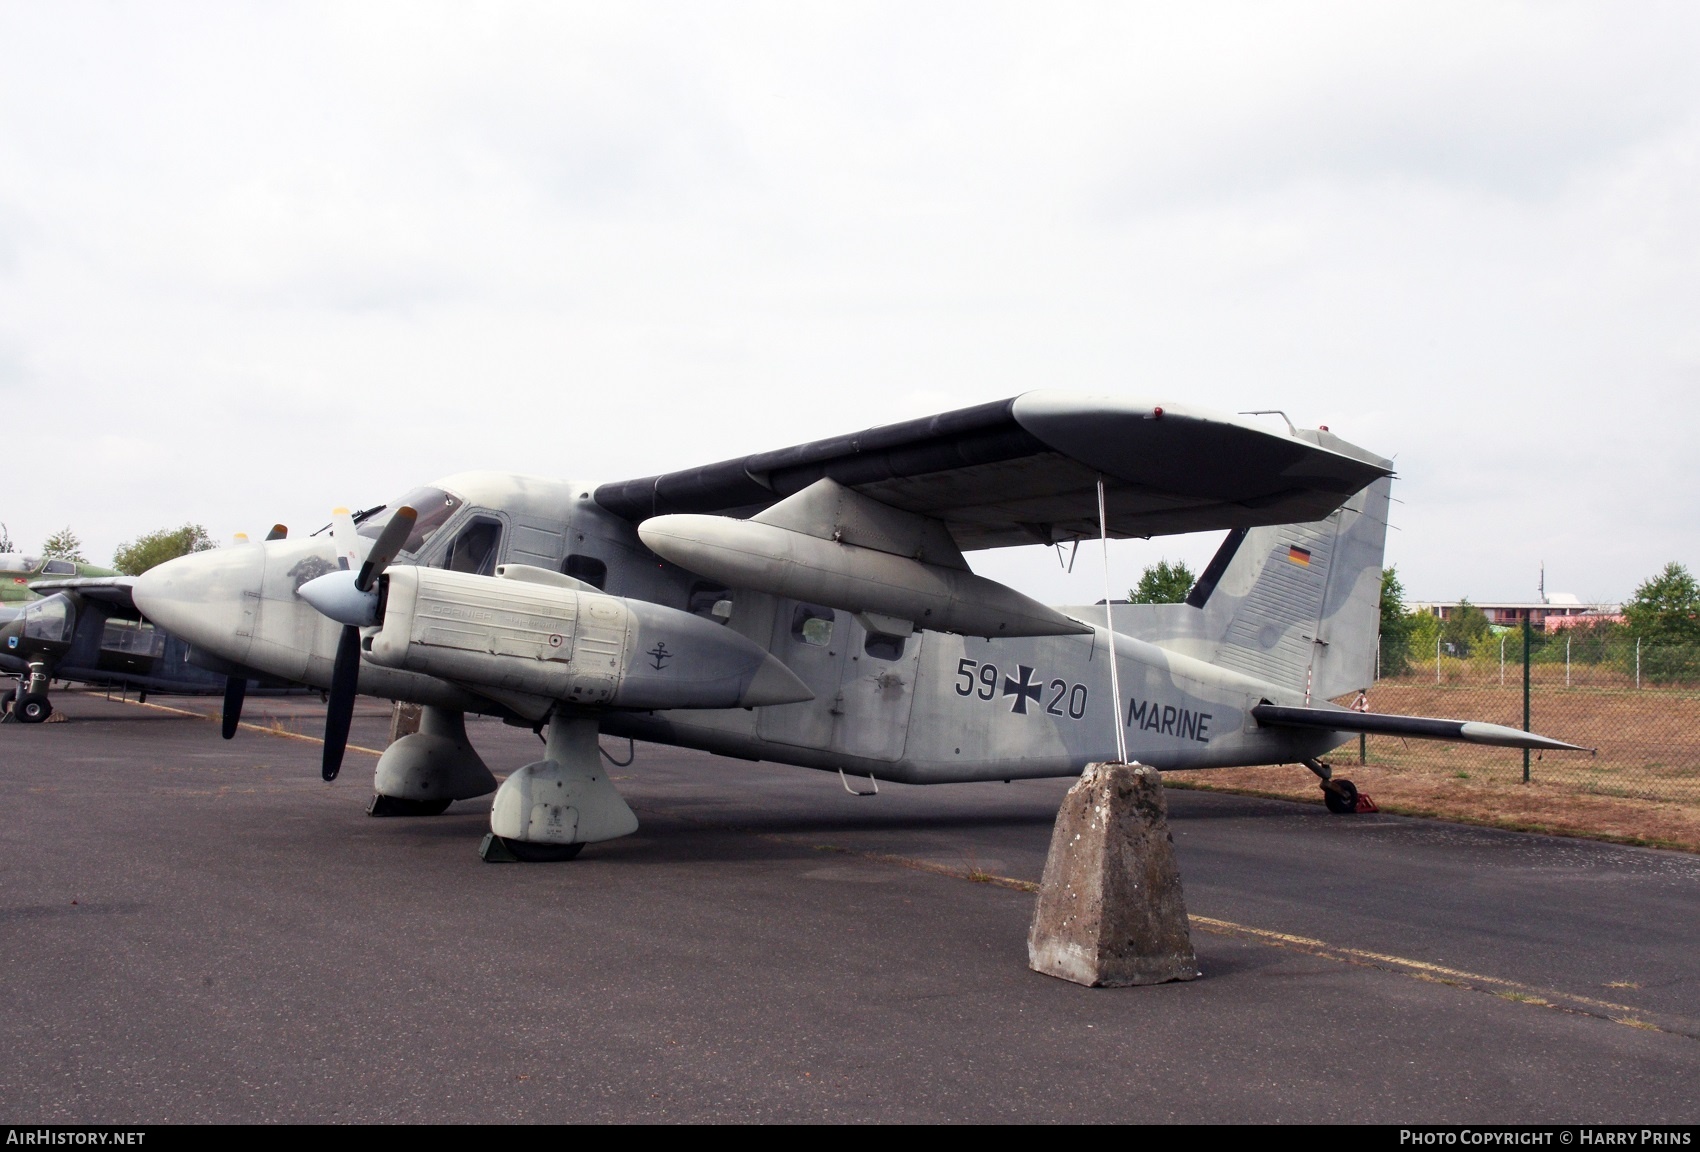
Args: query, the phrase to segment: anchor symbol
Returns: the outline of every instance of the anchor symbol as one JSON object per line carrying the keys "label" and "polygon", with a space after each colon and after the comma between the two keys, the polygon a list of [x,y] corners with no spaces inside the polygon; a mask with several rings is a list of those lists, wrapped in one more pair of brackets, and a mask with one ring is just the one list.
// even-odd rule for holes
{"label": "anchor symbol", "polygon": [[664,668],[666,661],[672,658],[675,654],[668,651],[664,641],[658,643],[656,647],[650,650],[645,654],[652,657],[654,669],[660,670]]}

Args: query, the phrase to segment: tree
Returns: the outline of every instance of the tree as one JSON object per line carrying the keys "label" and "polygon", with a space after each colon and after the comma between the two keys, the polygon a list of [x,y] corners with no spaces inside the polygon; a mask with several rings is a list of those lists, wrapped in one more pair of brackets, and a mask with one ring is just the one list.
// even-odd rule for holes
{"label": "tree", "polygon": [[1184,601],[1197,579],[1184,562],[1177,561],[1172,565],[1164,558],[1156,564],[1145,568],[1137,587],[1129,591],[1129,600],[1134,603],[1178,603]]}
{"label": "tree", "polygon": [[1468,656],[1474,648],[1492,635],[1492,626],[1485,613],[1466,599],[1459,602],[1441,625],[1440,632],[1441,642],[1453,656]]}
{"label": "tree", "polygon": [[1643,582],[1622,608],[1631,632],[1638,638],[1655,643],[1670,644],[1692,644],[1700,641],[1700,584],[1681,563],[1671,562],[1657,575]]}
{"label": "tree", "polygon": [[119,571],[128,575],[139,575],[160,564],[187,554],[212,549],[214,545],[205,528],[198,524],[186,524],[176,529],[161,529],[138,537],[135,541],[122,544],[115,553],[114,565]]}
{"label": "tree", "polygon": [[47,538],[42,548],[42,552],[45,557],[60,558],[80,563],[87,563],[86,557],[82,555],[80,539],[68,525]]}
{"label": "tree", "polygon": [[1380,638],[1381,652],[1380,675],[1385,676],[1399,676],[1409,672],[1411,663],[1410,643],[1417,621],[1406,608],[1403,598],[1403,589],[1394,567],[1388,567],[1382,573],[1380,608]]}
{"label": "tree", "polygon": [[9,531],[4,523],[0,523],[0,553],[10,553],[15,550],[13,543],[9,535]]}

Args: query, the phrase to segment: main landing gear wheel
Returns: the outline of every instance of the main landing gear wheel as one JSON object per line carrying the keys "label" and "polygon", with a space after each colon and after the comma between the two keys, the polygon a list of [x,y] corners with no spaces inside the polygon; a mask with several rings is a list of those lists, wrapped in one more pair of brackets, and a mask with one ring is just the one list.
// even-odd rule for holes
{"label": "main landing gear wheel", "polygon": [[46,721],[53,711],[52,705],[46,696],[33,694],[25,696],[15,704],[14,713],[17,719],[24,723],[41,723]]}

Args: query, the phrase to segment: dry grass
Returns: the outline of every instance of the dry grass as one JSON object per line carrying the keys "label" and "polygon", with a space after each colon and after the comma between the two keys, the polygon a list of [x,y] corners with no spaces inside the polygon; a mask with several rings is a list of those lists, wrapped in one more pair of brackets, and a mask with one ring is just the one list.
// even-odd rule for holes
{"label": "dry grass", "polygon": [[[1549,753],[1531,755],[1531,782],[1524,784],[1521,751],[1378,737],[1367,740],[1367,764],[1359,765],[1356,744],[1347,744],[1330,758],[1339,774],[1350,778],[1385,811],[1480,824],[1700,852],[1700,693],[1690,690],[1636,689],[1614,684],[1564,688],[1561,669],[1536,668],[1546,676],[1533,693],[1532,726],[1536,731],[1599,749],[1598,753]],[[1454,681],[1438,685],[1420,678],[1381,681],[1369,695],[1372,711],[1489,721],[1522,728],[1522,687]],[[1182,786],[1321,802],[1316,779],[1297,766],[1221,770],[1169,779]]]}
{"label": "dry grass", "polygon": [[[1518,778],[1460,780],[1440,774],[1336,761],[1337,774],[1351,779],[1385,811],[1519,830],[1602,839],[1617,842],[1700,852],[1700,806],[1586,794],[1573,788],[1537,782],[1524,786]],[[1322,797],[1315,776],[1299,765],[1168,774],[1164,781],[1172,786],[1233,792],[1320,803]]]}

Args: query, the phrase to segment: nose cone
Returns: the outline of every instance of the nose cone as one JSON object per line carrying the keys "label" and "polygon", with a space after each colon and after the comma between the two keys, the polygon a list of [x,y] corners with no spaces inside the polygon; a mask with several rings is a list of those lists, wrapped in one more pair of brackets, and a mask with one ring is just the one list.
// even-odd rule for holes
{"label": "nose cone", "polygon": [[138,577],[131,593],[138,608],[156,625],[193,644],[232,661],[242,661],[250,643],[265,569],[265,545],[251,544],[191,554],[157,566]]}

